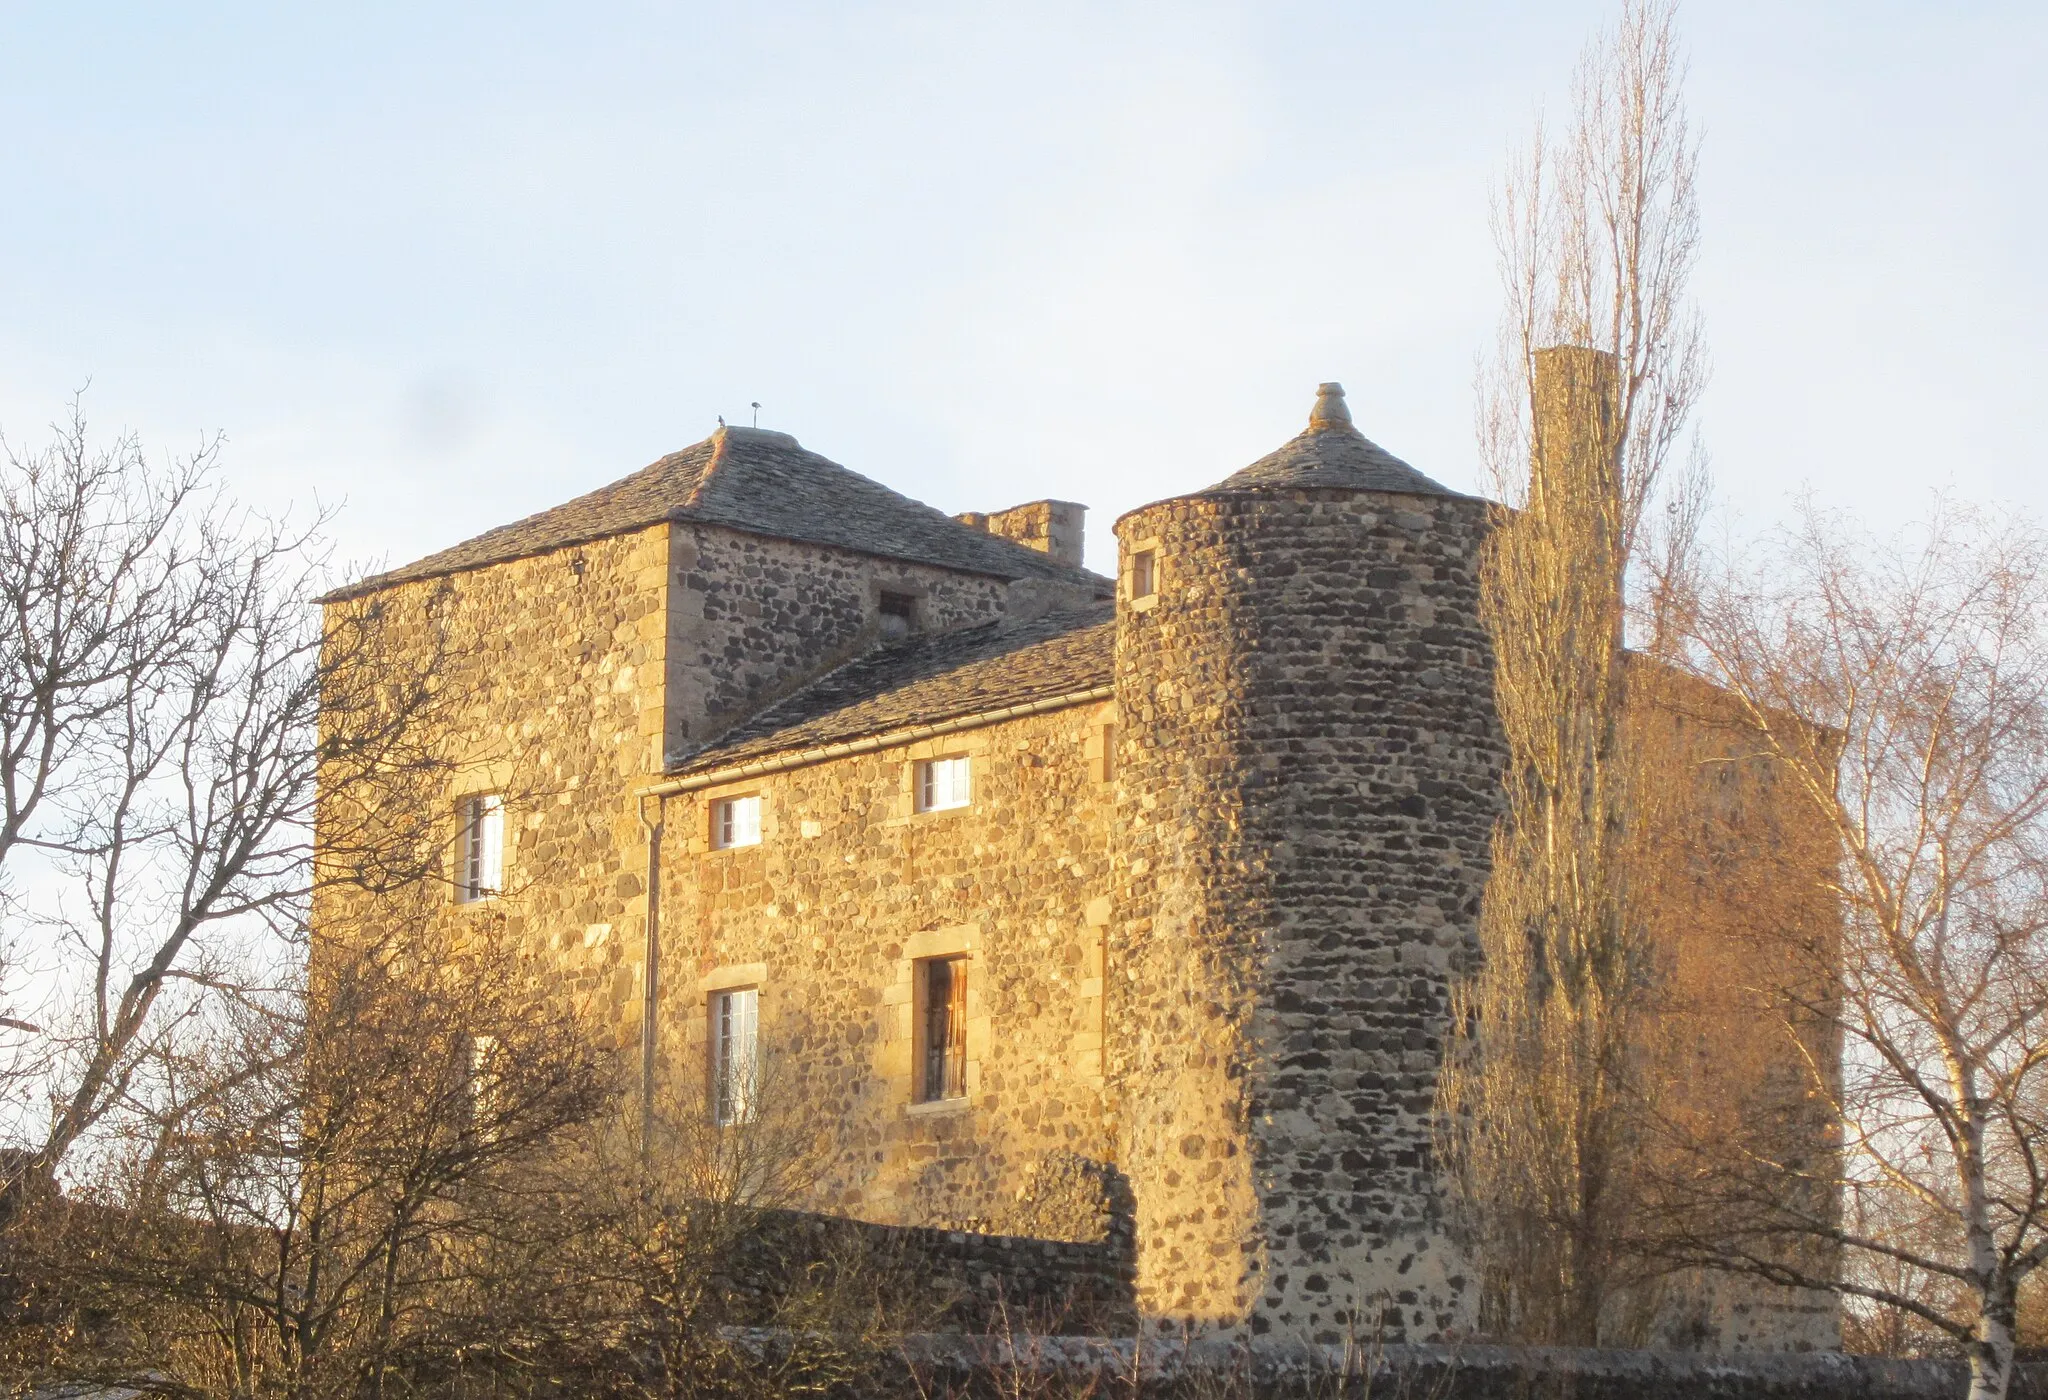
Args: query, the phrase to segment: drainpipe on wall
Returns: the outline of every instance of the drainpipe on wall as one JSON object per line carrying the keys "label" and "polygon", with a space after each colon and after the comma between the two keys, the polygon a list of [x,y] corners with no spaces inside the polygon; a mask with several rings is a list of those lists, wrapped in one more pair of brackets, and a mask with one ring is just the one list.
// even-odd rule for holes
{"label": "drainpipe on wall", "polygon": [[[649,1161],[654,1110],[657,1033],[656,1014],[659,985],[661,858],[665,813],[665,793],[642,793],[637,814],[647,838],[645,937],[643,956],[643,996],[641,1042],[640,1127],[640,1153],[643,1167]],[[647,812],[647,802],[651,795],[656,816],[650,821]]]}

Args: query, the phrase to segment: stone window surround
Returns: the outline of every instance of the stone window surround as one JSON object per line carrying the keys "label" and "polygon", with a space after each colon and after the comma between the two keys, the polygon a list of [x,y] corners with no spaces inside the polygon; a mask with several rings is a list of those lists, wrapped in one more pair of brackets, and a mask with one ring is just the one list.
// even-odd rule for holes
{"label": "stone window surround", "polygon": [[[759,1069],[761,1058],[760,1016],[761,987],[760,978],[710,990],[702,995],[706,1024],[707,1106],[713,1126],[736,1127],[749,1124],[758,1117]],[[728,1108],[728,1087],[723,1081],[723,1061],[726,1051],[713,1010],[722,1000],[742,993],[752,993],[752,1025],[747,1028],[746,1045],[748,1060],[741,1072],[746,1086],[730,1089],[731,1104]]]}
{"label": "stone window surround", "polygon": [[[894,977],[882,994],[883,1027],[877,1054],[877,1071],[886,1086],[886,1101],[904,1118],[969,1113],[980,1089],[981,1068],[990,1046],[990,1021],[983,975],[982,936],[980,925],[959,925],[920,932],[905,939],[894,965]],[[962,958],[968,965],[964,1097],[930,1101],[918,1101],[922,1065],[918,971],[924,963],[937,958]]]}
{"label": "stone window surround", "polygon": [[[988,763],[993,747],[991,736],[999,731],[993,728],[946,735],[908,745],[901,750],[900,777],[893,812],[883,825],[897,825],[959,818],[977,811],[977,805],[989,772]],[[970,760],[970,802],[964,806],[924,810],[919,807],[917,789],[919,765],[926,760],[964,756]]]}
{"label": "stone window surround", "polygon": [[[733,856],[761,850],[778,836],[775,806],[770,800],[770,784],[756,776],[705,788],[690,795],[698,799],[700,809],[696,818],[684,828],[689,832],[685,853],[690,855]],[[721,846],[716,841],[715,827],[719,805],[726,800],[749,796],[761,798],[759,841],[751,845]]]}
{"label": "stone window surround", "polygon": [[[1122,553],[1120,561],[1119,593],[1126,608],[1133,612],[1143,612],[1155,607],[1164,590],[1165,572],[1165,556],[1160,537],[1150,537],[1130,541]],[[1152,591],[1142,597],[1134,595],[1136,556],[1147,553],[1152,557]]]}
{"label": "stone window surround", "polygon": [[[913,808],[918,815],[930,815],[972,808],[978,782],[974,755],[949,751],[912,760]],[[964,767],[966,780],[964,800],[953,800],[952,774]],[[940,801],[942,773],[945,778],[944,800]]]}
{"label": "stone window surround", "polygon": [[[920,630],[919,622],[920,600],[914,595],[882,589],[879,600],[879,617],[881,630],[885,638],[907,636]],[[901,626],[892,626],[893,621]]]}
{"label": "stone window surround", "polygon": [[[723,793],[706,801],[704,805],[707,820],[706,839],[708,849],[714,852],[745,849],[762,845],[766,841],[767,830],[765,820],[767,809],[766,794],[757,787],[746,790]],[[720,830],[722,815],[728,804],[753,798],[759,804],[756,813],[755,832],[752,840],[727,842],[720,839]]]}
{"label": "stone window surround", "polygon": [[713,1067],[710,1052],[710,1008],[712,996],[717,992],[753,988],[758,992],[756,1041],[757,1053],[765,1064],[769,1056],[770,1028],[777,999],[766,962],[719,965],[699,976],[696,982],[696,996],[687,1009],[683,1029],[684,1042],[701,1069],[701,1085],[707,1108],[711,1101]]}
{"label": "stone window surround", "polygon": [[[967,955],[924,957],[913,962],[913,1097],[918,1106],[966,1098],[965,1065],[965,1012],[967,996],[974,983],[972,960]],[[935,1044],[934,1019],[938,1012],[939,980],[943,969],[946,1010],[944,1049]],[[950,1013],[957,1009],[961,1018],[956,1022]],[[933,1055],[939,1056],[936,1076]]]}
{"label": "stone window surround", "polygon": [[1116,747],[1120,731],[1118,713],[1113,701],[1089,721],[1082,754],[1091,780],[1098,783],[1113,782],[1115,775]]}
{"label": "stone window surround", "polygon": [[1084,1082],[1099,1090],[1106,1086],[1104,1055],[1107,1038],[1107,1004],[1105,993],[1107,962],[1107,936],[1113,910],[1111,898],[1104,896],[1089,901],[1084,911],[1084,923],[1091,935],[1085,947],[1083,974],[1077,988],[1081,1003],[1082,1027],[1072,1044],[1072,1067]]}
{"label": "stone window surround", "polygon": [[510,889],[517,838],[512,804],[507,800],[502,807],[499,888],[489,896],[465,900],[463,890],[466,842],[462,815],[471,799],[495,795],[506,797],[511,777],[508,763],[482,763],[463,768],[450,779],[446,795],[446,809],[451,818],[452,838],[445,844],[445,879],[449,904],[457,909],[478,912],[493,908]]}
{"label": "stone window surround", "polygon": [[911,602],[910,634],[922,633],[926,626],[926,612],[930,591],[926,581],[907,574],[894,574],[884,570],[868,578],[867,614],[874,620],[869,624],[878,630],[882,629],[882,602],[884,593],[908,598]]}

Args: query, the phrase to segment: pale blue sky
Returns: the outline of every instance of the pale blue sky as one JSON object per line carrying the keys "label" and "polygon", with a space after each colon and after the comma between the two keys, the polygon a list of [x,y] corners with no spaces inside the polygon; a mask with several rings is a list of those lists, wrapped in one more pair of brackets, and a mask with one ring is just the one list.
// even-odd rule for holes
{"label": "pale blue sky", "polygon": [[[1485,208],[1498,168],[1540,107],[1559,108],[1575,54],[1613,8],[1602,0],[1535,3],[450,5],[0,3],[0,426],[30,440],[88,377],[90,414],[167,447],[224,429],[234,484],[262,503],[346,498],[338,533],[350,556],[402,561],[618,477],[763,403],[762,424],[951,512],[1053,495],[1087,502],[1095,563],[1120,510],[1219,478],[1298,430],[1319,379],[1342,379],[1366,433],[1451,486],[1476,487],[1470,384],[1496,305]],[[1685,15],[1705,157],[1706,254],[1698,280],[1717,372],[1701,419],[1723,497],[1767,519],[1803,484],[1884,524],[1920,509],[1929,483],[2048,514],[2036,428],[2048,286],[2042,243],[2048,6],[1693,1]]]}

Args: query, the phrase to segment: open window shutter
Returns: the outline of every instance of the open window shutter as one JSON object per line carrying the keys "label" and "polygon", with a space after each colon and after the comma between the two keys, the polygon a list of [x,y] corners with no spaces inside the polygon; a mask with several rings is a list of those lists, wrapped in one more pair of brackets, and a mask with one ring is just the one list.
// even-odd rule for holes
{"label": "open window shutter", "polygon": [[481,845],[482,803],[477,799],[469,799],[461,805],[462,825],[461,854],[462,865],[460,899],[474,900],[480,897],[482,872],[481,867],[482,854]]}
{"label": "open window shutter", "polygon": [[721,1125],[733,1123],[738,1107],[735,1094],[738,1008],[733,993],[720,993],[714,997],[716,1052],[714,1074],[714,1120]]}
{"label": "open window shutter", "polygon": [[940,1097],[943,1092],[944,996],[945,988],[941,964],[935,962],[924,965],[923,972],[925,981],[924,1028],[924,1058],[920,1098],[927,1101]]}
{"label": "open window shutter", "polygon": [[948,963],[950,972],[949,1001],[949,1036],[946,1097],[960,1097],[965,1095],[967,965],[964,959]]}
{"label": "open window shutter", "polygon": [[481,881],[483,893],[499,893],[503,885],[504,826],[502,798],[494,795],[478,799],[482,842]]}
{"label": "open window shutter", "polygon": [[749,989],[735,995],[739,1004],[738,1051],[735,1068],[737,1081],[736,1106],[738,1122],[751,1121],[755,1113],[759,1070],[758,1021],[758,989]]}

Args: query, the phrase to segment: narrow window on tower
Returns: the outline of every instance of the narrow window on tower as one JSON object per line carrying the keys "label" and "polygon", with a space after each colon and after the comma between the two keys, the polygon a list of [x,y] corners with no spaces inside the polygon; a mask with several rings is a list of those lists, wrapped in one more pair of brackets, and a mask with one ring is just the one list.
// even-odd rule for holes
{"label": "narrow window on tower", "polygon": [[504,814],[502,795],[489,794],[469,797],[458,803],[458,824],[456,898],[459,903],[475,903],[498,896],[503,886]]}
{"label": "narrow window on tower", "polygon": [[968,961],[966,957],[933,958],[917,964],[920,1025],[918,1100],[926,1102],[963,1098],[966,1094],[966,1040]]}
{"label": "narrow window on tower", "polygon": [[1130,597],[1135,600],[1153,597],[1157,590],[1157,554],[1155,550],[1147,549],[1135,552],[1131,558],[1130,581]]}
{"label": "narrow window on tower", "polygon": [[709,1005],[711,1060],[711,1103],[713,1122],[721,1127],[753,1121],[759,1084],[758,1021],[758,987],[714,992]]}
{"label": "narrow window on tower", "polygon": [[715,850],[756,845],[761,841],[761,799],[758,794],[716,800],[712,806],[712,844]]}
{"label": "narrow window on tower", "polygon": [[915,766],[916,811],[931,812],[968,807],[971,801],[970,778],[970,759],[965,756],[920,760]]}

